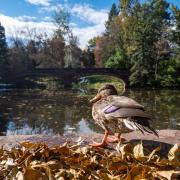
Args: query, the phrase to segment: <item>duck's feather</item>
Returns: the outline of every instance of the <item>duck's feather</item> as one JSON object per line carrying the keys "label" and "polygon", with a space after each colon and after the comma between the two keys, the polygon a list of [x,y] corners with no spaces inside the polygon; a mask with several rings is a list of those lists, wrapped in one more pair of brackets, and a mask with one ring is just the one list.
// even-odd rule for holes
{"label": "duck's feather", "polygon": [[93,105],[93,109],[92,113],[93,117],[97,122],[103,129],[107,129],[113,132],[118,132],[118,131],[122,132],[126,132],[135,130],[139,130],[143,133],[144,132],[155,133],[153,134],[157,135],[157,132],[150,126],[150,122],[148,121],[152,119],[150,115],[145,112],[144,107],[132,99],[124,96],[120,96],[112,95],[105,98],[104,98],[100,100]]}
{"label": "duck's feather", "polygon": [[152,117],[144,111],[140,109],[126,108],[120,108],[113,105],[114,106],[108,106],[104,111],[104,115],[107,119],[118,118],[134,117],[143,117],[149,119],[153,118]]}
{"label": "duck's feather", "polygon": [[108,114],[116,111],[121,108],[119,107],[114,105],[110,105],[106,107],[104,111],[105,114]]}
{"label": "duck's feather", "polygon": [[114,105],[121,108],[136,108],[144,110],[144,106],[143,106],[135,101],[135,100],[132,99],[124,96],[110,95],[112,96],[109,96],[106,98],[109,103],[109,105]]}
{"label": "duck's feather", "polygon": [[150,119],[139,117],[136,117],[132,118],[128,118],[124,120],[124,123],[126,127],[132,130],[140,130],[144,135],[144,132],[152,133],[156,135],[158,138],[158,134],[156,130],[151,127],[149,121]]}

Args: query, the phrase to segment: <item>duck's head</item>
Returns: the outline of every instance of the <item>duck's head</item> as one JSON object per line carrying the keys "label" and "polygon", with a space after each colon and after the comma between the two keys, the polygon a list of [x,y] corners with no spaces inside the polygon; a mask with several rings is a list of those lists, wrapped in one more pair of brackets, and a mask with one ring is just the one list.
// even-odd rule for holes
{"label": "duck's head", "polygon": [[98,101],[102,98],[105,98],[111,95],[118,95],[116,88],[111,84],[107,84],[105,85],[99,89],[97,94],[94,98],[89,101],[92,103],[94,103]]}

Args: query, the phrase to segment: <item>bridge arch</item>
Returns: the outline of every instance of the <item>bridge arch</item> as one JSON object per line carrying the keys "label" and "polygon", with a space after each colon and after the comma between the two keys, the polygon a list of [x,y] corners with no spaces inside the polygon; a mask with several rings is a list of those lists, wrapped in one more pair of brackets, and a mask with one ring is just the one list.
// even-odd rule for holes
{"label": "bridge arch", "polygon": [[118,78],[122,80],[125,84],[127,87],[129,84],[129,77],[130,73],[126,70],[124,69],[98,68],[52,68],[44,69],[41,68],[37,69],[33,69],[21,74],[15,75],[14,79],[18,81],[27,77],[43,77],[47,76],[56,77],[60,80],[62,81],[65,86],[69,86],[72,85],[72,82],[76,82],[79,78],[83,76],[98,75],[104,75],[113,76]]}

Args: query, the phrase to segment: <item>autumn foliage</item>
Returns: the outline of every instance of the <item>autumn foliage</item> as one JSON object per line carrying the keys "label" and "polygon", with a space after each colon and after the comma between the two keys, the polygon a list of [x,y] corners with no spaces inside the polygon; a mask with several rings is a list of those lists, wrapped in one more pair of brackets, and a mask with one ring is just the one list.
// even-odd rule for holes
{"label": "autumn foliage", "polygon": [[169,151],[167,157],[162,157],[158,154],[162,148],[158,147],[151,152],[144,148],[142,142],[134,145],[130,143],[124,144],[118,144],[114,150],[107,149],[95,148],[84,146],[80,143],[76,145],[70,145],[66,143],[61,146],[55,146],[51,148],[44,144],[36,144],[29,142],[20,143],[20,147],[9,150],[0,149],[0,179],[26,180],[47,179],[55,180],[56,179],[60,180],[67,179],[82,180],[86,179],[93,180],[117,180],[121,179],[123,180],[158,179],[177,179],[180,175],[180,155],[179,157],[180,150],[176,143]]}

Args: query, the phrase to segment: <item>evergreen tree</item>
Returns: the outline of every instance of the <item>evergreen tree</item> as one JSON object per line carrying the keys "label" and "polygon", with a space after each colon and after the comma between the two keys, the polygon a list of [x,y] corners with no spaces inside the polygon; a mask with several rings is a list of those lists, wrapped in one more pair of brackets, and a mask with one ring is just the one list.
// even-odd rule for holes
{"label": "evergreen tree", "polygon": [[160,85],[165,86],[178,85],[180,81],[177,77],[177,72],[180,67],[180,11],[177,7],[173,7],[170,11],[168,0],[148,0],[144,1],[136,0],[120,0],[119,7],[120,12],[114,13],[117,6],[113,5],[109,14],[109,18],[106,24],[106,32],[100,39],[99,45],[94,49],[98,49],[98,56],[101,63],[102,61],[104,66],[114,68],[125,68],[131,71],[130,82],[131,85],[152,86]]}
{"label": "evergreen tree", "polygon": [[120,0],[119,4],[120,8],[121,15],[122,14],[124,15],[122,16],[127,16],[131,14],[132,10],[132,5],[134,4],[134,0]]}
{"label": "evergreen tree", "polygon": [[176,8],[178,7],[173,6],[172,8],[173,12],[174,23],[175,29],[173,32],[173,40],[180,48],[180,9]]}
{"label": "evergreen tree", "polygon": [[[138,8],[134,13],[137,19],[137,23],[134,30],[134,43],[135,47],[134,52],[131,59],[132,61],[132,66],[131,71],[132,73],[130,77],[130,83],[133,85],[142,85],[140,86],[150,85],[154,84],[157,78],[157,73],[160,60],[165,60],[161,55],[161,53],[164,49],[163,50],[158,47],[158,44],[166,37],[166,33],[169,26],[169,22],[170,16],[168,12],[169,5],[166,1],[162,0],[150,0]],[[165,58],[169,59],[169,52],[166,53]]]}
{"label": "evergreen tree", "polygon": [[158,79],[163,86],[179,86],[180,82],[180,77],[176,74],[180,69],[180,9],[174,6],[172,6],[172,10],[173,24],[172,33],[171,46],[173,47],[171,51],[172,51],[170,55],[172,55],[171,56],[168,61],[161,61],[160,64],[160,70],[158,74]]}
{"label": "evergreen tree", "polygon": [[106,34],[109,34],[110,32],[110,28],[112,20],[113,22],[114,17],[118,16],[119,12],[119,11],[115,3],[113,3],[110,11],[108,15],[108,19],[105,25],[106,25]]}
{"label": "evergreen tree", "polygon": [[8,64],[6,64],[7,62],[7,47],[5,34],[5,30],[3,26],[2,26],[0,22],[0,68],[4,68],[3,67]]}

